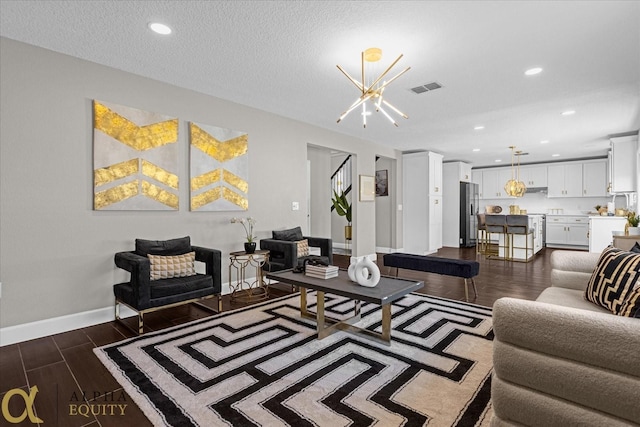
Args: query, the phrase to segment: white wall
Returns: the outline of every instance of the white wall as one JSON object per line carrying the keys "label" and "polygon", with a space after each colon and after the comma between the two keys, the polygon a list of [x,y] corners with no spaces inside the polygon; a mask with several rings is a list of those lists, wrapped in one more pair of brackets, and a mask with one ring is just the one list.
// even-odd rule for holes
{"label": "white wall", "polygon": [[330,177],[332,172],[331,167],[331,158],[329,150],[317,147],[308,146],[307,157],[310,162],[311,171],[310,176],[310,213],[309,211],[311,228],[308,232],[308,236],[323,237],[331,237],[331,217],[329,214],[331,199]]}
{"label": "white wall", "polygon": [[459,162],[443,163],[443,228],[442,232],[443,238],[443,246],[456,248],[460,247],[460,179]]}
{"label": "white wall", "polygon": [[[227,280],[228,252],[241,249],[244,230],[228,221],[239,212],[188,212],[188,146],[184,129],[187,120],[248,132],[249,138],[250,173],[249,210],[244,214],[257,218],[256,231],[260,239],[269,236],[272,230],[306,223],[307,144],[355,153],[358,161],[354,166],[359,174],[374,175],[376,153],[395,159],[400,155],[392,149],[209,96],[25,44],[2,38],[0,42],[0,109],[1,113],[0,144],[0,280],[2,284],[0,303],[0,328],[105,308],[113,305],[112,285],[127,278],[127,273],[116,268],[113,261],[114,252],[133,249],[134,238],[162,239],[190,235],[194,244],[223,250],[223,282]],[[92,164],[92,99],[101,100],[178,117],[180,121],[179,148],[180,208],[178,212],[130,211],[92,211],[93,189]],[[355,254],[373,253],[375,249],[375,203],[356,203],[354,210]],[[291,211],[291,201],[300,202],[300,211]]]}
{"label": "white wall", "polygon": [[376,171],[383,170],[387,170],[389,195],[387,196],[378,196],[375,198],[376,212],[376,247],[378,252],[389,252],[395,249],[393,238],[395,221],[395,205],[394,201],[397,195],[395,187],[394,167],[395,161],[381,156],[376,163]]}

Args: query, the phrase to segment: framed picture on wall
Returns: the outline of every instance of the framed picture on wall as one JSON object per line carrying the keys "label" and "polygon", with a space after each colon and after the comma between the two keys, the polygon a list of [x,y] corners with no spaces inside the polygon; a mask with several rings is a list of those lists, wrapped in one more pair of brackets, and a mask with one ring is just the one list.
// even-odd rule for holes
{"label": "framed picture on wall", "polygon": [[359,175],[359,201],[375,201],[375,176]]}
{"label": "framed picture on wall", "polygon": [[376,188],[375,192],[376,196],[389,196],[388,189],[388,170],[380,170],[376,171],[375,182]]}

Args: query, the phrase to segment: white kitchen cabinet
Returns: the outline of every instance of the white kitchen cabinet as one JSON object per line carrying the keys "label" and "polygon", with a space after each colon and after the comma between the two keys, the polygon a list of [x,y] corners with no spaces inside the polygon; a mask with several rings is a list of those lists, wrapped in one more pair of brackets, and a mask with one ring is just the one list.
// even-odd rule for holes
{"label": "white kitchen cabinet", "polygon": [[567,244],[570,245],[586,247],[588,246],[588,241],[589,237],[588,232],[589,230],[588,223],[575,223],[567,225]]}
{"label": "white kitchen cabinet", "polygon": [[472,182],[478,184],[479,192],[479,198],[483,200],[483,175],[482,170],[472,170]]}
{"label": "white kitchen cabinet", "polygon": [[429,195],[442,195],[443,160],[443,156],[437,153],[431,152],[427,152],[428,160],[429,182],[428,180],[429,188]]}
{"label": "white kitchen cabinet", "polygon": [[471,182],[472,178],[472,167],[470,164],[462,162],[456,162],[458,163],[459,171],[459,180],[462,182]]}
{"label": "white kitchen cabinet", "polygon": [[443,200],[443,196],[429,196],[428,218],[429,224],[429,242],[428,251],[432,252],[436,251],[443,246],[443,235],[442,231],[443,221],[443,211],[442,206]]}
{"label": "white kitchen cabinet", "polygon": [[553,247],[555,245],[562,245],[566,243],[566,225],[559,223],[553,223],[549,221],[549,218],[547,218],[546,229],[546,242],[547,246]]}
{"label": "white kitchen cabinet", "polygon": [[[472,167],[470,164],[462,162],[448,162],[444,163],[442,167],[443,171],[442,175],[444,179],[449,178],[461,182],[472,182],[472,173],[471,169]],[[443,183],[443,187],[446,185]]]}
{"label": "white kitchen cabinet", "polygon": [[481,198],[486,199],[502,199],[511,198],[506,193],[504,188],[505,183],[512,178],[512,173],[511,168],[496,168],[492,169],[486,169],[482,171],[482,183]]}
{"label": "white kitchen cabinet", "polygon": [[[435,252],[442,247],[442,156],[436,153],[424,152],[403,154],[403,244],[405,252],[422,255]],[[433,191],[437,195],[430,195]]]}
{"label": "white kitchen cabinet", "polygon": [[611,138],[611,193],[634,192],[638,191],[638,162],[638,136],[627,136],[629,137]]}
{"label": "white kitchen cabinet", "polygon": [[575,216],[547,215],[546,220],[546,243],[548,247],[557,247],[588,248],[589,244],[589,218],[586,216]]}
{"label": "white kitchen cabinet", "polygon": [[583,162],[583,190],[582,197],[607,197],[608,176],[607,171],[607,159]]}
{"label": "white kitchen cabinet", "polygon": [[547,166],[545,165],[543,166],[522,166],[520,170],[520,180],[525,184],[527,188],[540,187],[547,187]]}
{"label": "white kitchen cabinet", "polygon": [[547,177],[548,183],[548,197],[582,197],[583,189],[583,167],[582,163],[567,163],[563,164],[557,164],[549,165],[547,169],[548,173]]}
{"label": "white kitchen cabinet", "polygon": [[613,244],[613,231],[624,231],[625,225],[627,221],[626,217],[604,216],[595,216],[589,218],[589,252],[600,253],[609,245]]}

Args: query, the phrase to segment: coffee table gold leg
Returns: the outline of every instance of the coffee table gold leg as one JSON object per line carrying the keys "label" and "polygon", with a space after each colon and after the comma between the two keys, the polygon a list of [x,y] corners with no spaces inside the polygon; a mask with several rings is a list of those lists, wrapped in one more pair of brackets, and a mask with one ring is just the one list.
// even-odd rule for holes
{"label": "coffee table gold leg", "polygon": [[307,295],[306,288],[302,287],[300,287],[300,309],[301,317],[305,317],[308,316],[307,307]]}
{"label": "coffee table gold leg", "polygon": [[382,338],[385,342],[390,343],[391,335],[391,304],[386,304],[382,306]]}
{"label": "coffee table gold leg", "polygon": [[317,291],[317,324],[318,338],[321,339],[327,336],[329,334],[325,330],[325,318],[324,305],[325,301],[324,296],[324,291]]}

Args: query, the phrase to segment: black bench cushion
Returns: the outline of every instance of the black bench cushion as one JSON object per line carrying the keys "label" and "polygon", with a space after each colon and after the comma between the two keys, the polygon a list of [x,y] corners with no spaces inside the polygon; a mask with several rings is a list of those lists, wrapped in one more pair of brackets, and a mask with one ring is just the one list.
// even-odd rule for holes
{"label": "black bench cushion", "polygon": [[393,253],[383,255],[383,262],[385,266],[401,268],[411,270],[428,272],[458,277],[469,278],[477,276],[479,272],[479,263],[476,261],[452,259],[430,256],[400,253]]}

